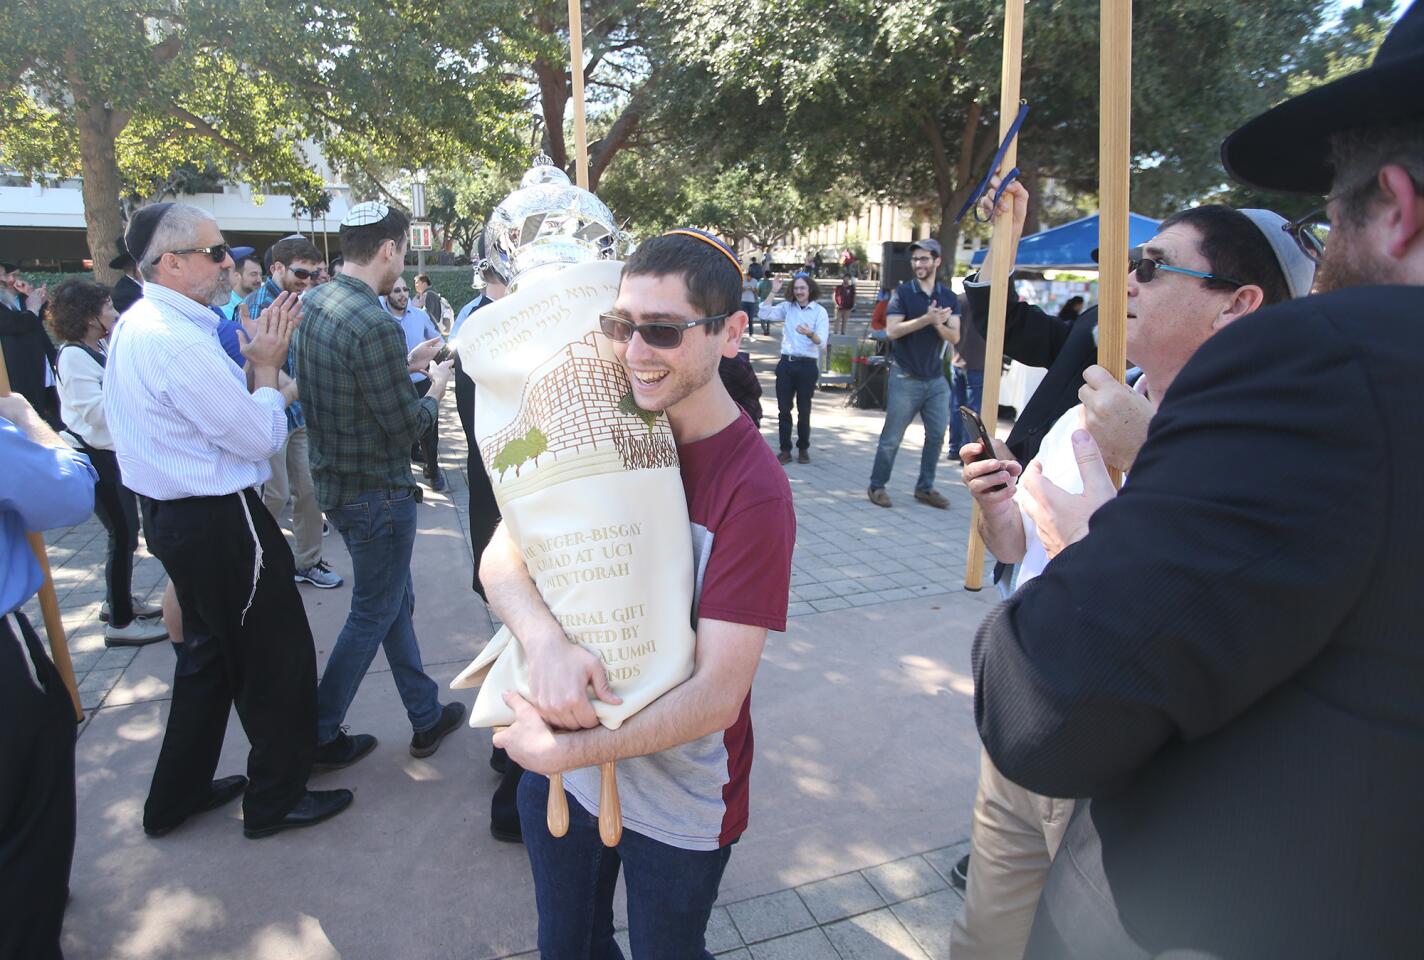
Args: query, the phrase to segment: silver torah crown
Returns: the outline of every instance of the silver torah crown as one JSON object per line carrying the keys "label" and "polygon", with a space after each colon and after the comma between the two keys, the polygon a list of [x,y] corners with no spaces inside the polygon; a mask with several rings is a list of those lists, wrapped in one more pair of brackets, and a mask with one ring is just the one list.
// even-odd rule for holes
{"label": "silver torah crown", "polygon": [[565,172],[553,165],[549,158],[541,155],[523,176],[519,188],[508,195],[491,213],[484,234],[486,256],[498,272],[509,278],[511,287],[516,287],[532,273],[544,268],[598,260],[618,259],[624,238],[609,207],[590,192],[572,184]]}

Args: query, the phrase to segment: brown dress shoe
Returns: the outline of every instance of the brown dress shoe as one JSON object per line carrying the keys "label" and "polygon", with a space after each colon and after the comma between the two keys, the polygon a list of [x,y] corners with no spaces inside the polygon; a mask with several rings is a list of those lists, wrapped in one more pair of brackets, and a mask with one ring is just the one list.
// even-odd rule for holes
{"label": "brown dress shoe", "polygon": [[870,501],[878,506],[889,508],[892,504],[890,499],[884,488],[872,488],[868,489],[867,494]]}
{"label": "brown dress shoe", "polygon": [[949,500],[937,491],[933,489],[926,491],[915,490],[914,496],[916,500],[939,509],[947,509],[950,505]]}
{"label": "brown dress shoe", "polygon": [[801,450],[798,455],[797,460],[798,463],[805,464],[810,462],[809,452],[806,450]]}
{"label": "brown dress shoe", "polygon": [[790,452],[786,450],[781,450],[778,455],[778,461],[782,464],[788,464],[792,462],[792,456]]}

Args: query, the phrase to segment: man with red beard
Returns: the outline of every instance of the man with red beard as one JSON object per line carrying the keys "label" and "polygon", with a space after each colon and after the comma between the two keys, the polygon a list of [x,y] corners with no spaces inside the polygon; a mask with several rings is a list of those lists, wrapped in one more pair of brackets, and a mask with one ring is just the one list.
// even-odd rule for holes
{"label": "man with red beard", "polygon": [[1424,6],[1403,14],[1370,67],[1294,98],[1243,126],[1225,141],[1222,158],[1232,175],[1253,187],[1327,195],[1328,239],[1302,220],[1285,228],[1321,265],[1317,295],[1262,309],[1210,338],[1185,365],[1162,401],[1128,482],[1115,498],[1098,448],[1084,431],[1073,438],[1085,493],[1071,496],[1031,469],[1023,477],[1035,522],[1053,562],[984,623],[974,648],[976,720],[988,754],[1006,777],[1034,792],[1080,799],[1040,898],[1027,958],[1414,956],[1424,940],[1424,829],[1416,810],[1424,785],[1424,667],[1418,632],[1424,609],[1414,562],[1424,529],[1418,494],[1424,414],[1417,397],[1424,361],[1424,99],[1402,93],[1424,84]]}

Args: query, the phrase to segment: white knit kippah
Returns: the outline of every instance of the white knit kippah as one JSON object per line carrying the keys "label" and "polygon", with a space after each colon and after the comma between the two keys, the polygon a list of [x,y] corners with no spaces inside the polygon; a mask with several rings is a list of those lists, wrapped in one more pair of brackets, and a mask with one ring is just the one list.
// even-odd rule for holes
{"label": "white knit kippah", "polygon": [[353,206],[342,220],[340,225],[348,227],[359,227],[379,222],[385,219],[389,213],[388,205],[379,201],[366,201]]}

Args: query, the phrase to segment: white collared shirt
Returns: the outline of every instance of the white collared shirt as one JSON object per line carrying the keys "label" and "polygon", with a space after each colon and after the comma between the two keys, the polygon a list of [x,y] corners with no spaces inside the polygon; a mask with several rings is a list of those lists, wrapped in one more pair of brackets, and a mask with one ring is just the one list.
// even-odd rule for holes
{"label": "white collared shirt", "polygon": [[283,399],[275,389],[262,388],[248,394],[244,373],[228,356],[217,339],[218,316],[212,309],[153,281],[144,285],[145,297],[125,311],[112,336],[104,390],[105,413],[125,485],[141,495],[160,500],[231,494],[270,479],[269,457],[281,450],[288,432]]}
{"label": "white collared shirt", "polygon": [[[825,343],[829,335],[829,316],[819,303],[813,301],[802,307],[793,300],[787,300],[774,304],[769,300],[760,305],[758,322],[782,321],[782,336],[781,355],[819,359],[821,346]],[[809,337],[800,333],[796,328],[804,324],[809,327],[820,341],[820,346]]]}

